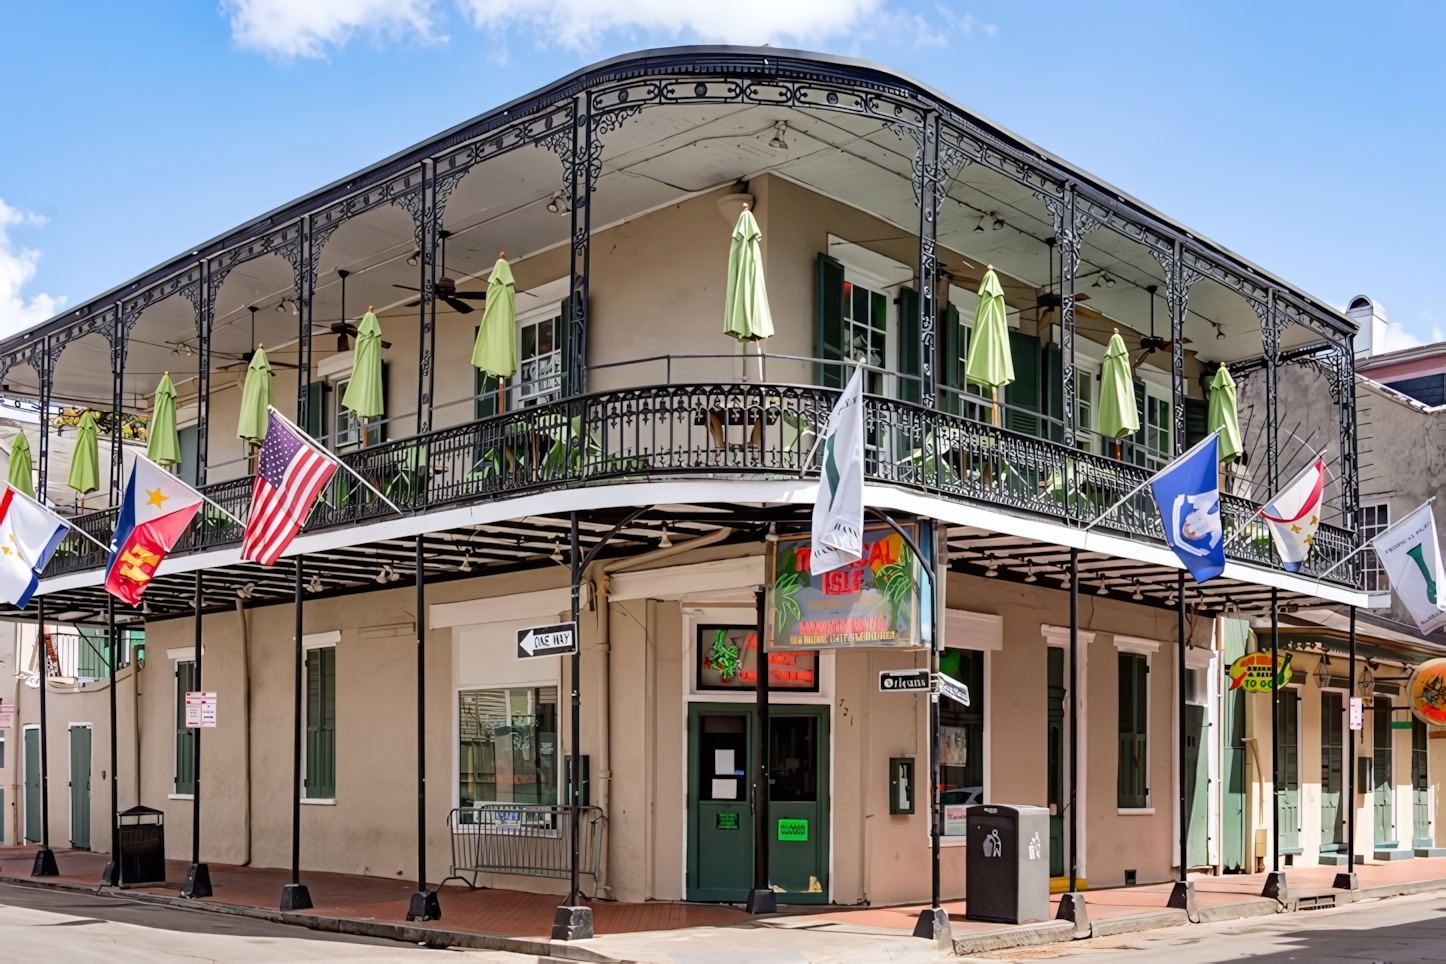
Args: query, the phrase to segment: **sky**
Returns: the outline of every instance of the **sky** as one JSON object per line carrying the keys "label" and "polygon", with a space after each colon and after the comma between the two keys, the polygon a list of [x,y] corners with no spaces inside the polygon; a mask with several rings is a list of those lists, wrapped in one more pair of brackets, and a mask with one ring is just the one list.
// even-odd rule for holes
{"label": "sky", "polygon": [[1446,155],[1446,4],[1309,2],[917,2],[910,0],[133,0],[115,2],[0,0],[0,336],[27,328],[255,216],[590,63],[638,48],[695,42],[770,43],[862,57],[907,73],[1334,305],[1367,293],[1390,313],[1390,349],[1446,338],[1446,310],[1440,305],[1443,243],[1432,227]]}

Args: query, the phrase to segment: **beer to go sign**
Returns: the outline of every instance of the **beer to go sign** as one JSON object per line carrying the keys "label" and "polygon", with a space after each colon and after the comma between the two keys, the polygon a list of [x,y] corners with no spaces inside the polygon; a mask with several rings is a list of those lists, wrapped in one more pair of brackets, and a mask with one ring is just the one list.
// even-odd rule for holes
{"label": "beer to go sign", "polygon": [[1272,677],[1271,655],[1266,652],[1244,654],[1231,664],[1228,671],[1231,681],[1231,690],[1242,689],[1247,692],[1268,693],[1274,688],[1281,688],[1291,679],[1291,653],[1282,653],[1276,671]]}

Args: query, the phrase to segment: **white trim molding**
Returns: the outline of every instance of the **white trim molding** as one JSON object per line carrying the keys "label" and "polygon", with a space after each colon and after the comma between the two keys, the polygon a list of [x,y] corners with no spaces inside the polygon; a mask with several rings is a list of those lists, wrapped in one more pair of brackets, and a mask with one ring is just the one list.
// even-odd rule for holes
{"label": "white trim molding", "polygon": [[302,646],[303,650],[322,648],[339,644],[341,640],[341,632],[337,630],[332,630],[319,633],[309,634],[304,634],[302,638]]}
{"label": "white trim molding", "polygon": [[[1041,633],[1045,638],[1048,646],[1059,647],[1068,647],[1070,640],[1070,628],[1048,624],[1041,624],[1040,629]],[[1094,631],[1078,629],[1078,638],[1080,643],[1086,645],[1093,641],[1096,634]]]}
{"label": "white trim molding", "polygon": [[1003,616],[952,609],[946,609],[945,614],[943,646],[961,649],[990,652],[1003,650]]}
{"label": "white trim molding", "polygon": [[1158,652],[1161,645],[1161,641],[1125,635],[1115,634],[1112,640],[1117,651],[1133,653],[1141,655],[1150,656]]}
{"label": "white trim molding", "polygon": [[1193,646],[1187,646],[1185,652],[1185,662],[1187,670],[1198,671],[1208,669],[1215,660],[1216,652],[1208,648]]}
{"label": "white trim molding", "polygon": [[[560,614],[570,611],[571,601],[570,588],[561,588],[474,599],[451,603],[433,604],[428,607],[428,629],[433,630],[501,622],[517,623],[535,619],[556,619]],[[580,607],[588,606],[587,581],[581,586]]]}

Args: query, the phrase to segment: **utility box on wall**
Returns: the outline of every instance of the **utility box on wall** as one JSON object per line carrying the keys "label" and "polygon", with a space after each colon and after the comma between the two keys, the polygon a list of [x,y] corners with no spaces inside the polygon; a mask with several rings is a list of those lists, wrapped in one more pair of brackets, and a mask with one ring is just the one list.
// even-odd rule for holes
{"label": "utility box on wall", "polygon": [[896,757],[889,760],[889,814],[894,815],[907,815],[915,813],[915,805],[916,789],[914,775],[916,770],[913,757]]}

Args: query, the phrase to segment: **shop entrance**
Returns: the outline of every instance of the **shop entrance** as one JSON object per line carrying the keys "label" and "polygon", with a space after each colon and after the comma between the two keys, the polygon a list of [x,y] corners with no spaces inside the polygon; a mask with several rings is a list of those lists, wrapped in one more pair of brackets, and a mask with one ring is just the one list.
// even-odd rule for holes
{"label": "shop entrance", "polygon": [[[687,900],[744,903],[753,882],[755,800],[753,782],[756,759],[756,712],[752,704],[692,704],[689,712]],[[769,802],[770,881],[780,903],[826,903],[828,896],[828,718],[825,706],[770,706],[769,747],[772,784]]]}

